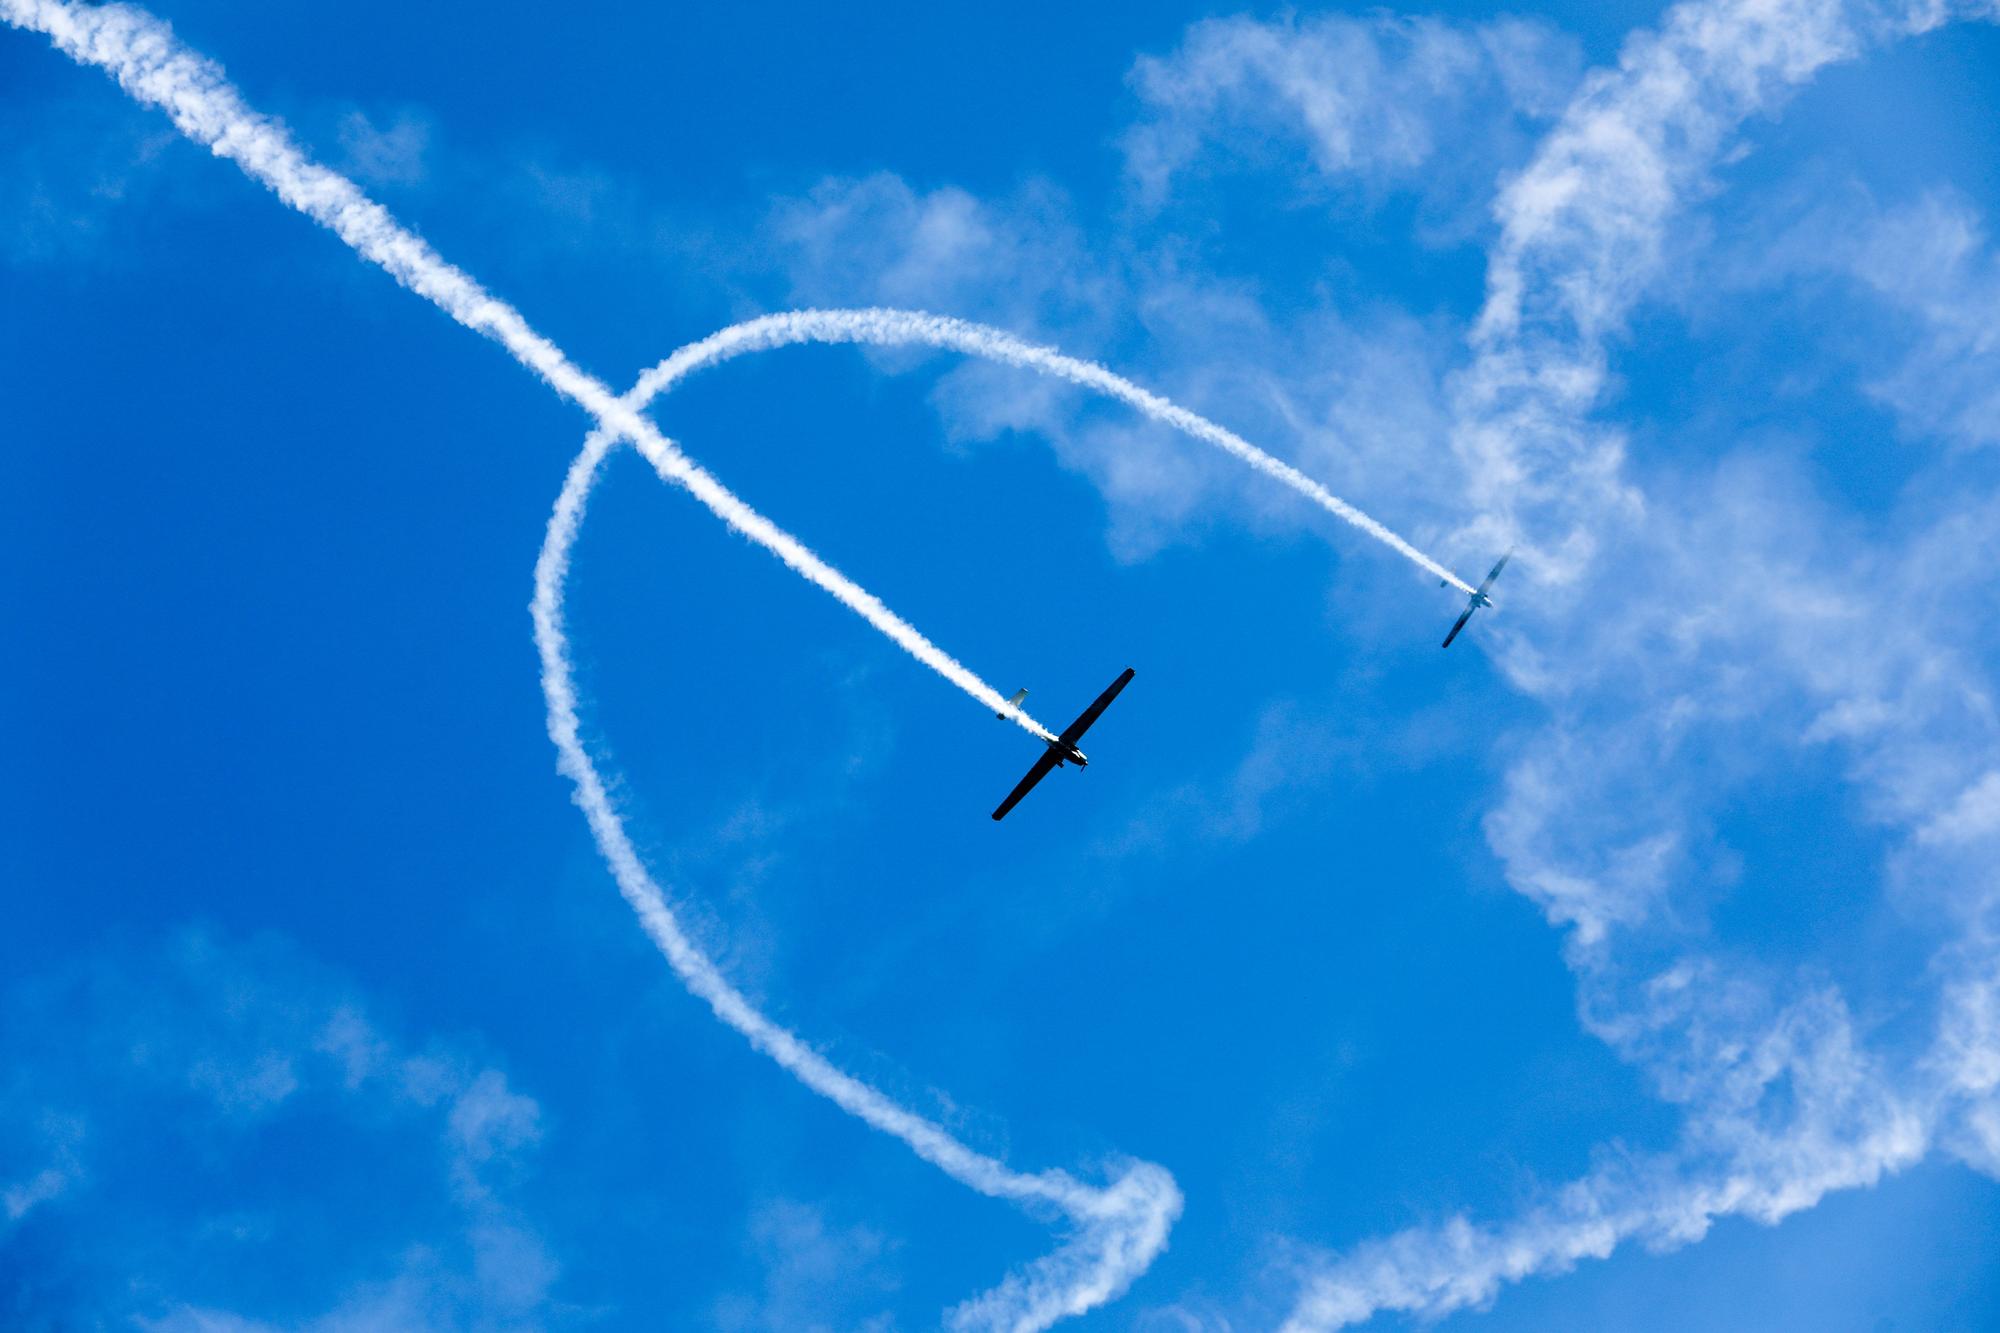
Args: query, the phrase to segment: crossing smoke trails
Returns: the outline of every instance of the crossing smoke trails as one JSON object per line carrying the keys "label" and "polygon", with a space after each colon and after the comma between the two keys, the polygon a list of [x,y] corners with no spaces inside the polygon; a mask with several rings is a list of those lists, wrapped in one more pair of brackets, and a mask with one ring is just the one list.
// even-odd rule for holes
{"label": "crossing smoke trails", "polygon": [[844,576],[728,491],[600,382],[583,372],[518,314],[443,259],[346,179],[307,160],[278,124],[249,110],[215,65],[185,50],[157,19],[125,7],[78,9],[50,0],[0,0],[0,18],[46,34],[73,59],[105,68],[138,100],[164,108],[183,133],[228,158],[456,320],[496,340],[559,392],[581,405],[601,423],[594,448],[571,471],[538,564],[534,617],[552,739],[621,892],[684,984],[727,1024],[808,1087],[976,1191],[1065,1219],[1073,1233],[1060,1248],[952,1313],[955,1327],[1033,1331],[1117,1297],[1163,1249],[1182,1200],[1169,1172],[1153,1164],[1127,1161],[1111,1184],[1094,1188],[1059,1170],[1024,1174],[972,1149],[843,1071],[756,1009],[688,938],[621,827],[606,789],[583,748],[561,621],[561,582],[596,462],[614,439],[630,440],[663,477],[685,488],[729,524],[833,595],[967,693],[1045,739],[1050,733]]}
{"label": "crossing smoke trails", "polygon": [[975,324],[896,311],[805,311],[739,325],[671,356],[621,400],[510,308],[440,256],[343,177],[308,160],[278,123],[249,110],[215,65],[180,47],[165,24],[127,7],[78,8],[51,0],[0,0],[0,18],[45,34],[73,59],[107,69],[136,100],[163,108],[184,134],[227,158],[451,317],[502,344],[515,358],[598,420],[599,428],[569,474],[538,564],[534,616],[552,739],[621,892],[684,984],[725,1022],[805,1085],[974,1190],[1065,1219],[1072,1233],[1063,1246],[952,1313],[955,1326],[1036,1330],[1117,1297],[1161,1252],[1182,1205],[1179,1190],[1163,1167],[1126,1161],[1111,1184],[1094,1188],[1059,1170],[1024,1174],[972,1149],[843,1071],[752,1006],[689,939],[622,828],[603,781],[581,744],[576,695],[562,627],[562,591],[570,552],[598,466],[616,441],[630,440],[662,477],[682,487],[728,524],[841,601],[908,652],[982,703],[1046,740],[1053,735],[868,593],[729,491],[640,415],[639,406],[692,370],[744,353],[804,341],[932,345],[1041,371],[1128,403],[1143,414],[1231,453],[1462,590],[1469,586],[1383,526],[1240,437],[1102,368]]}
{"label": "crossing smoke trails", "polygon": [[[953,1313],[958,1327],[1035,1329],[1119,1295],[1164,1246],[1182,1199],[1169,1173],[1149,1163],[1133,1163],[1105,1190],[1090,1189],[1060,1171],[1025,1177],[969,1149],[833,1066],[751,1006],[682,932],[661,890],[635,850],[581,738],[577,694],[563,621],[565,583],[589,496],[618,437],[607,424],[592,432],[567,474],[537,562],[533,611],[551,738],[622,894],[690,990],[709,1004],[717,1016],[807,1085],[858,1118],[901,1139],[922,1157],[981,1193],[1023,1202],[1053,1203],[1079,1230],[1063,1249]],[[621,402],[633,414],[694,372],[743,355],[806,343],[938,347],[1047,373],[1130,404],[1147,416],[1218,446],[1295,489],[1455,584],[1461,581],[1388,530],[1289,467],[1220,427],[1104,369],[980,324],[918,312],[877,309],[793,311],[745,321],[677,350],[642,376]]]}
{"label": "crossing smoke trails", "polygon": [[754,1007],[687,936],[623,828],[606,786],[581,741],[577,696],[563,628],[562,599],[572,548],[602,459],[621,441],[630,441],[664,479],[685,489],[725,522],[856,612],[914,657],[976,699],[1044,740],[1054,735],[828,563],[729,491],[641,415],[643,404],[693,370],[746,353],[807,341],[939,346],[1046,373],[1127,403],[1143,414],[1234,455],[1462,590],[1470,586],[1374,520],[1240,437],[1102,368],[980,325],[897,310],[806,311],[749,321],[682,349],[646,375],[624,399],[581,369],[513,309],[449,263],[345,178],[309,160],[277,122],[250,110],[216,65],[181,47],[166,24],[126,6],[79,7],[56,0],[0,0],[0,19],[46,35],[76,61],[104,68],[137,100],[163,109],[185,135],[225,157],[452,318],[493,340],[599,423],[566,478],[537,563],[533,616],[552,741],[619,890],[683,983],[725,1023],[811,1089],[968,1187],[1068,1224],[1062,1246],[951,1313],[954,1327],[1034,1331],[1118,1297],[1164,1248],[1183,1201],[1170,1173],[1153,1163],[1120,1161],[1115,1179],[1098,1188],[1059,1170],[1023,1173],[981,1153],[845,1072]]}

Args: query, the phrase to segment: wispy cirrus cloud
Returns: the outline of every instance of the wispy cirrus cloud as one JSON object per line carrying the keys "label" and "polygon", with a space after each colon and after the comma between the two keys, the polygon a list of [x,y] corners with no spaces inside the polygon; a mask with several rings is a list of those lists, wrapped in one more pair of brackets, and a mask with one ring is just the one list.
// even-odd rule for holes
{"label": "wispy cirrus cloud", "polygon": [[375,186],[409,186],[423,183],[429,176],[428,154],[433,133],[432,119],[420,110],[404,108],[393,113],[380,124],[365,111],[354,107],[340,117],[336,134],[341,153],[340,165],[343,173]]}
{"label": "wispy cirrus cloud", "polygon": [[[1457,334],[1439,320],[1382,303],[1356,310],[1317,304],[1293,321],[1273,318],[1255,281],[1219,275],[1187,258],[1174,238],[1095,240],[1070,199],[1039,185],[1010,198],[982,199],[950,186],[922,192],[896,176],[823,181],[805,195],[779,200],[759,238],[766,265],[775,257],[787,301],[824,305],[900,305],[946,310],[1101,357],[1256,441],[1333,489],[1366,488],[1421,548],[1445,533],[1448,511],[1437,504],[1449,419],[1444,382]],[[1123,559],[1138,560],[1203,534],[1219,510],[1249,514],[1270,530],[1295,531],[1311,518],[1287,493],[1148,422],[1095,411],[1057,381],[975,361],[944,368],[929,393],[950,442],[961,448],[1023,431],[1048,439],[1061,465],[1089,476],[1111,505],[1110,546]]]}
{"label": "wispy cirrus cloud", "polygon": [[[1773,109],[1826,65],[1942,19],[1942,7],[1690,3],[1629,42],[1617,68],[1593,74],[1531,165],[1500,194],[1501,234],[1460,392],[1459,449],[1481,517],[1466,532],[1479,545],[1522,532],[1542,545],[1527,571],[1544,585],[1501,648],[1511,679],[1550,707],[1552,723],[1526,740],[1487,831],[1512,883],[1564,930],[1583,1022],[1683,1110],[1678,1145],[1665,1153],[1613,1155],[1509,1224],[1454,1219],[1308,1262],[1292,1330],[1337,1328],[1387,1309],[1434,1315],[1492,1300],[1503,1285],[1604,1255],[1631,1239],[1664,1248],[1696,1241],[1725,1215],[1775,1222],[1837,1190],[1871,1184],[1940,1148],[1976,1162],[1959,1144],[1989,1114],[1974,1095],[1993,1056],[1978,1045],[1991,959],[1983,931],[1959,932],[1992,896],[1985,878],[1914,873],[1910,860],[1939,809],[1975,809],[1995,732],[1984,656],[1926,591],[1939,555],[1977,565],[1988,542],[1965,543],[1968,517],[1993,497],[1954,498],[1886,536],[1865,536],[1777,462],[1740,450],[1662,485],[1672,466],[1655,462],[1643,486],[1625,464],[1630,440],[1599,418],[1612,404],[1611,364],[1629,313],[1661,275],[1667,227],[1701,195],[1749,116]],[[1833,956],[1786,950],[1781,933],[1726,928],[1713,909],[1785,874],[1759,864],[1747,885],[1716,825],[1727,808],[1826,753],[1866,821],[1880,868],[1871,891],[1908,907],[1910,883],[1929,878],[1930,903],[1911,920],[1860,912],[1852,926],[1900,978],[1887,994]],[[1914,1006],[1899,986],[1924,975],[1933,982]]]}
{"label": "wispy cirrus cloud", "polygon": [[[240,940],[191,929],[162,942],[114,947],[9,986],[5,1037],[13,1060],[0,1114],[8,1142],[37,1145],[48,1166],[5,1194],[9,1229],[0,1231],[0,1306],[32,1326],[131,1322],[161,1329],[399,1326],[449,1327],[553,1318],[559,1264],[511,1197],[513,1177],[532,1156],[541,1133],[538,1102],[511,1087],[504,1071],[458,1044],[405,1042],[375,1022],[351,988],[278,939]],[[314,1126],[324,1161],[344,1163],[340,1172],[308,1173],[274,1194],[262,1178],[282,1166],[283,1142],[302,1125]],[[350,1184],[376,1202],[364,1215],[347,1216]],[[297,1286],[275,1299],[264,1277],[296,1272]],[[185,1162],[200,1163],[201,1188],[188,1188]]]}
{"label": "wispy cirrus cloud", "polygon": [[160,168],[179,147],[177,137],[132,115],[131,108],[94,97],[73,94],[53,108],[15,103],[0,109],[0,139],[6,146],[0,160],[0,260],[19,267],[65,263],[98,264],[126,262],[126,248],[104,244],[106,236],[137,212],[141,201],[155,201],[161,193],[186,194],[198,190]]}
{"label": "wispy cirrus cloud", "polygon": [[1912,198],[1886,204],[1860,185],[1840,189],[1796,222],[1773,221],[1778,241],[1741,257],[1742,280],[1756,287],[1784,289],[1802,282],[1838,283],[1834,299],[1879,312],[1889,323],[1871,330],[1872,336],[1849,333],[1841,350],[1850,360],[1866,392],[1891,411],[1910,437],[1963,445],[2000,443],[2000,348],[1992,331],[2000,314],[2000,254],[1996,254],[1989,220],[1975,203],[1946,185]]}
{"label": "wispy cirrus cloud", "polygon": [[757,1267],[759,1280],[756,1290],[731,1292],[717,1300],[713,1312],[715,1326],[727,1333],[828,1333],[835,1329],[853,1329],[863,1333],[890,1333],[896,1325],[891,1315],[879,1308],[901,1285],[896,1269],[897,1245],[892,1239],[864,1225],[843,1226],[829,1217],[827,1209],[792,1199],[772,1199],[756,1207],[749,1220],[746,1248]]}
{"label": "wispy cirrus cloud", "polygon": [[[1678,229],[1719,188],[1717,166],[1754,146],[1754,122],[1783,109],[1823,68],[1985,6],[1691,3],[1631,39],[1616,66],[1590,74],[1526,167],[1498,188],[1485,306],[1465,322],[1460,356],[1430,352],[1368,413],[1334,370],[1364,360],[1366,337],[1333,338],[1348,320],[1320,311],[1274,318],[1251,291],[1184,276],[1131,245],[1062,248],[1115,303],[1096,328],[1169,328],[1171,310],[1204,310],[1207,338],[1155,339],[1154,351],[1208,411],[1237,423],[1283,412],[1272,437],[1319,449],[1354,492],[1433,514],[1463,561],[1522,537],[1533,546],[1507,614],[1486,627],[1506,675],[1549,719],[1504,741],[1506,778],[1486,835],[1510,882],[1563,932],[1583,1022],[1682,1115],[1671,1145],[1644,1153],[1605,1144],[1591,1173],[1547,1188],[1513,1220],[1454,1219],[1335,1252],[1289,1251],[1302,1285],[1293,1328],[1329,1328],[1395,1309],[1431,1316],[1491,1301],[1505,1285],[1637,1243],[1664,1249],[1697,1240],[1729,1215],[1774,1223],[1837,1190],[1868,1186],[1939,1151],[1990,1171],[2000,1120],[1988,1101],[2000,1079],[1986,868],[1992,850],[1993,636],[1962,614],[1992,583],[1994,494],[1916,487],[1888,524],[1852,513],[1798,464],[1796,442],[1746,439],[1675,452],[1674,427],[1651,422],[1642,440],[1620,423],[1618,368],[1635,308],[1727,259]],[[1919,435],[1972,440],[1980,431],[1989,267],[1981,223],[1961,202],[1933,194],[1819,244],[1817,259],[1897,317],[1856,311],[1889,371],[1866,381]],[[1285,35],[1235,22],[1186,44],[1213,78],[1180,87],[1174,138],[1144,121],[1134,135],[1167,164],[1235,141],[1308,171],[1390,180],[1445,142],[1412,135],[1306,143],[1283,95],[1248,122],[1228,100],[1279,68],[1326,81],[1335,107],[1347,74],[1265,55]],[[1769,788],[1805,782],[1855,845],[1853,899],[1814,917],[1810,882],[1736,847],[1730,826],[1760,818]],[[975,303],[1004,288],[1005,255],[993,252],[934,279]],[[1397,449],[1322,425],[1398,415],[1432,424]],[[909,243],[914,229],[882,214],[854,234],[879,254]],[[949,421],[1003,420],[948,384],[938,397]],[[1035,224],[987,201],[986,232]],[[1046,412],[1028,423],[1060,436],[1074,426]],[[1175,492],[1214,501],[1217,490],[1183,482]],[[1280,767],[1320,761],[1275,749]]]}
{"label": "wispy cirrus cloud", "polygon": [[1174,53],[1140,58],[1128,78],[1143,111],[1121,140],[1133,194],[1144,207],[1159,207],[1191,174],[1276,167],[1319,193],[1342,188],[1484,192],[1494,174],[1529,149],[1528,131],[1560,111],[1582,70],[1576,41],[1543,22],[1506,17],[1475,24],[1380,13],[1364,17],[1335,14],[1261,20],[1245,16],[1205,20],[1189,28]]}

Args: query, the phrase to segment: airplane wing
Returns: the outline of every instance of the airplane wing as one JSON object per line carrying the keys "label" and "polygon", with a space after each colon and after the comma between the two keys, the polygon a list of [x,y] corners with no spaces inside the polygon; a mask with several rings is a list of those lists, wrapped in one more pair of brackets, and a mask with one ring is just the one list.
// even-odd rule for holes
{"label": "airplane wing", "polygon": [[1480,594],[1485,594],[1497,579],[1511,558],[1512,550],[1503,555],[1489,573],[1478,589]]}
{"label": "airplane wing", "polygon": [[1442,647],[1448,648],[1464,627],[1477,607],[1469,605],[1453,625],[1443,642]]}
{"label": "airplane wing", "polygon": [[1051,747],[1040,757],[1029,771],[992,814],[992,818],[996,821],[1001,819],[1045,776],[1058,764],[1058,752]]}
{"label": "airplane wing", "polygon": [[1065,745],[1074,745],[1136,674],[1133,669],[1127,668],[1061,735],[1060,742]]}

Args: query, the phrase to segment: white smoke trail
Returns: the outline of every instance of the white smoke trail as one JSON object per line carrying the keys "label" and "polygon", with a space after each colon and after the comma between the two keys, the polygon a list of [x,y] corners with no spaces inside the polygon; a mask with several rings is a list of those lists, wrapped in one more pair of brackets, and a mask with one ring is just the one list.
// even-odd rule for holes
{"label": "white smoke trail", "polygon": [[[1123,1291],[1162,1248],[1182,1202],[1172,1178],[1158,1166],[1133,1162],[1107,1190],[1091,1190],[1059,1171],[1024,1177],[969,1149],[829,1064],[796,1037],[756,1011],[688,940],[622,826],[605,784],[581,741],[577,694],[563,621],[566,577],[589,495],[617,438],[608,426],[592,432],[568,473],[538,558],[533,609],[551,737],[621,892],[686,984],[727,1023],[809,1086],[859,1118],[906,1141],[917,1153],[976,1190],[1000,1197],[1055,1204],[1079,1228],[1079,1236],[1055,1254],[954,1313],[958,1327],[1031,1329],[1091,1308]],[[919,345],[952,350],[1047,373],[1130,404],[1152,418],[1218,446],[1299,491],[1453,583],[1466,586],[1399,537],[1287,466],[1222,428],[1105,369],[976,323],[919,312],[877,309],[795,311],[751,319],[681,348],[641,376],[620,406],[634,414],[695,371],[744,355],[808,342],[881,346]],[[665,479],[675,479],[649,454]]]}
{"label": "white smoke trail", "polygon": [[614,438],[599,430],[572,464],[550,522],[536,569],[533,611],[551,739],[622,894],[687,986],[729,1025],[805,1084],[857,1118],[904,1141],[918,1155],[981,1193],[1022,1203],[1054,1205],[1079,1232],[1065,1247],[958,1312],[961,1328],[1043,1329],[1060,1317],[1084,1311],[1119,1294],[1158,1255],[1182,1203],[1171,1175],[1156,1165],[1132,1161],[1109,1188],[1092,1188],[1059,1171],[1025,1175],[973,1150],[844,1072],[753,1007],[687,937],[623,828],[604,782],[581,741],[578,702],[563,623],[564,586],[586,502]]}
{"label": "white smoke trail", "polygon": [[589,491],[607,452],[618,440],[631,440],[663,478],[687,490],[723,520],[855,611],[908,652],[976,699],[1046,740],[1053,735],[868,593],[729,491],[640,415],[643,404],[693,370],[745,353],[808,341],[941,347],[1046,373],[1124,402],[1150,418],[1224,450],[1465,592],[1470,585],[1369,516],[1233,433],[1095,364],[966,321],[895,310],[805,311],[748,321],[681,350],[653,370],[623,400],[581,369],[514,310],[436,253],[346,179],[307,159],[279,124],[250,110],[216,66],[180,46],[163,23],[124,5],[82,8],[57,0],[0,0],[0,18],[47,35],[72,58],[107,69],[135,99],[163,108],[181,131],[244,170],[457,321],[501,343],[514,357],[597,419],[599,427],[569,473],[538,562],[534,614],[551,738],[623,896],[688,988],[729,1025],[813,1090],[977,1191],[1026,1205],[1053,1208],[1075,1231],[1064,1247],[953,1313],[958,1327],[1036,1329],[1113,1299],[1152,1263],[1181,1209],[1172,1176],[1153,1164],[1133,1162],[1105,1189],[1087,1186],[1062,1171],[1022,1174],[970,1148],[841,1070],[752,1006],[687,937],[634,849],[580,740],[577,702],[562,625],[563,583]]}
{"label": "white smoke trail", "polygon": [[119,5],[83,9],[60,0],[0,0],[0,16],[21,27],[45,33],[73,59],[107,69],[136,100],[163,108],[183,134],[236,163],[293,207],[335,232],[351,247],[466,326],[494,339],[557,391],[586,409],[605,428],[635,444],[663,477],[682,487],[727,523],[860,615],[914,657],[981,702],[1046,741],[1054,735],[866,591],[737,497],[596,379],[576,366],[518,313],[442,257],[345,178],[307,159],[280,124],[249,109],[217,65],[181,47],[165,24],[138,10]]}
{"label": "white smoke trail", "polygon": [[624,833],[603,784],[582,747],[561,622],[561,584],[592,478],[612,440],[632,440],[662,476],[687,489],[728,523],[859,613],[901,646],[977,699],[1046,739],[1050,733],[868,594],[755,511],[688,459],[633,408],[576,366],[516,312],[445,261],[346,179],[308,160],[277,123],[250,111],[216,66],[181,47],[164,24],[128,7],[79,8],[54,0],[0,0],[0,18],[46,34],[72,58],[108,69],[136,99],[163,108],[185,134],[229,159],[458,321],[490,337],[598,420],[601,429],[569,474],[538,563],[534,613],[552,740],[622,893],[683,982],[725,1022],[811,1089],[980,1193],[1060,1213],[1076,1233],[1060,1249],[954,1313],[958,1327],[1029,1331],[1092,1308],[1120,1294],[1162,1250],[1182,1202],[1171,1176],[1157,1165],[1129,1161],[1109,1187],[1093,1188],[1060,1171],[1023,1174],[969,1147],[840,1069],[750,1004],[688,938]]}
{"label": "white smoke trail", "polygon": [[1027,342],[1001,330],[952,317],[888,308],[810,309],[761,316],[729,327],[677,351],[640,377],[630,401],[640,408],[690,373],[745,354],[805,343],[936,347],[1041,372],[1125,403],[1154,420],[1218,448],[1286,486],[1463,592],[1473,593],[1473,587],[1380,522],[1328,491],[1324,486],[1223,427],[1145,389],[1102,366]]}

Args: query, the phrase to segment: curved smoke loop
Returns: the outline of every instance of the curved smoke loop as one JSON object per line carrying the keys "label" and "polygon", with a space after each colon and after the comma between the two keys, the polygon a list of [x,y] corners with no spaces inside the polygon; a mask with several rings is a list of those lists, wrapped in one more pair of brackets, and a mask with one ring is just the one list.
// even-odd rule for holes
{"label": "curved smoke loop", "polygon": [[958,1327],[1036,1330],[1117,1297],[1163,1249],[1182,1200],[1170,1174],[1155,1164],[1128,1161],[1105,1187],[1088,1185],[1059,1170],[1023,1173],[969,1147],[841,1069],[751,1005],[686,934],[624,831],[602,780],[581,743],[576,692],[563,631],[562,593],[571,551],[598,468],[616,442],[630,441],[660,473],[968,694],[1044,739],[1053,735],[863,589],[729,491],[641,415],[641,405],[694,369],[752,351],[799,342],[925,343],[1049,373],[1118,400],[1250,464],[1457,587],[1469,585],[1386,528],[1240,437],[1099,367],[964,321],[898,311],[808,311],[751,321],[681,350],[621,398],[580,368],[514,310],[444,259],[345,178],[308,159],[280,124],[249,109],[218,67],[181,46],[165,23],[124,5],[85,7],[62,0],[0,0],[0,19],[47,35],[66,55],[109,71],[134,99],[162,108],[183,133],[241,168],[455,320],[495,340],[557,391],[586,409],[599,423],[568,475],[539,558],[533,613],[552,740],[620,890],[685,985],[726,1023],[805,1085],[971,1188],[1065,1220],[1072,1232],[1061,1248],[952,1312]]}
{"label": "curved smoke loop", "polygon": [[[1022,1175],[972,1150],[834,1066],[752,1006],[683,932],[663,892],[637,853],[581,737],[579,701],[563,618],[566,581],[590,494],[621,434],[604,425],[591,433],[565,478],[537,564],[533,612],[551,738],[621,893],[684,983],[726,1023],[806,1085],[857,1118],[904,1141],[918,1155],[980,1193],[1023,1203],[1053,1205],[1078,1231],[1063,1249],[954,1313],[965,1327],[1041,1328],[1065,1315],[1081,1313],[1119,1294],[1163,1248],[1182,1201],[1170,1174],[1149,1163],[1131,1163],[1107,1189],[1088,1188],[1062,1172]],[[1097,365],[980,324],[922,312],[871,308],[784,312],[742,322],[679,349],[641,376],[620,406],[635,414],[695,372],[747,354],[807,343],[929,347],[950,350],[1051,375],[1126,403],[1148,416],[1240,458],[1456,585],[1462,581],[1401,538],[1290,467],[1217,425]],[[665,482],[679,483],[673,456],[642,438],[633,441]]]}
{"label": "curved smoke loop", "polygon": [[[810,1089],[870,1126],[896,1137],[920,1157],[979,1193],[1059,1213],[1076,1231],[1062,1248],[953,1312],[954,1327],[1037,1330],[1117,1297],[1163,1249],[1183,1202],[1170,1173],[1149,1162],[1125,1162],[1120,1177],[1104,1188],[1091,1187],[1060,1171],[1023,1174],[959,1142],[939,1126],[909,1111],[842,1070],[752,1005],[684,932],[663,891],[631,843],[602,776],[582,741],[579,702],[563,617],[567,576],[591,491],[621,437],[603,428],[592,433],[566,475],[537,561],[532,609],[550,737],[620,892],[686,987],[724,1022]],[[654,393],[642,383],[624,401],[636,409]],[[665,481],[676,480],[660,459],[641,448]]]}

